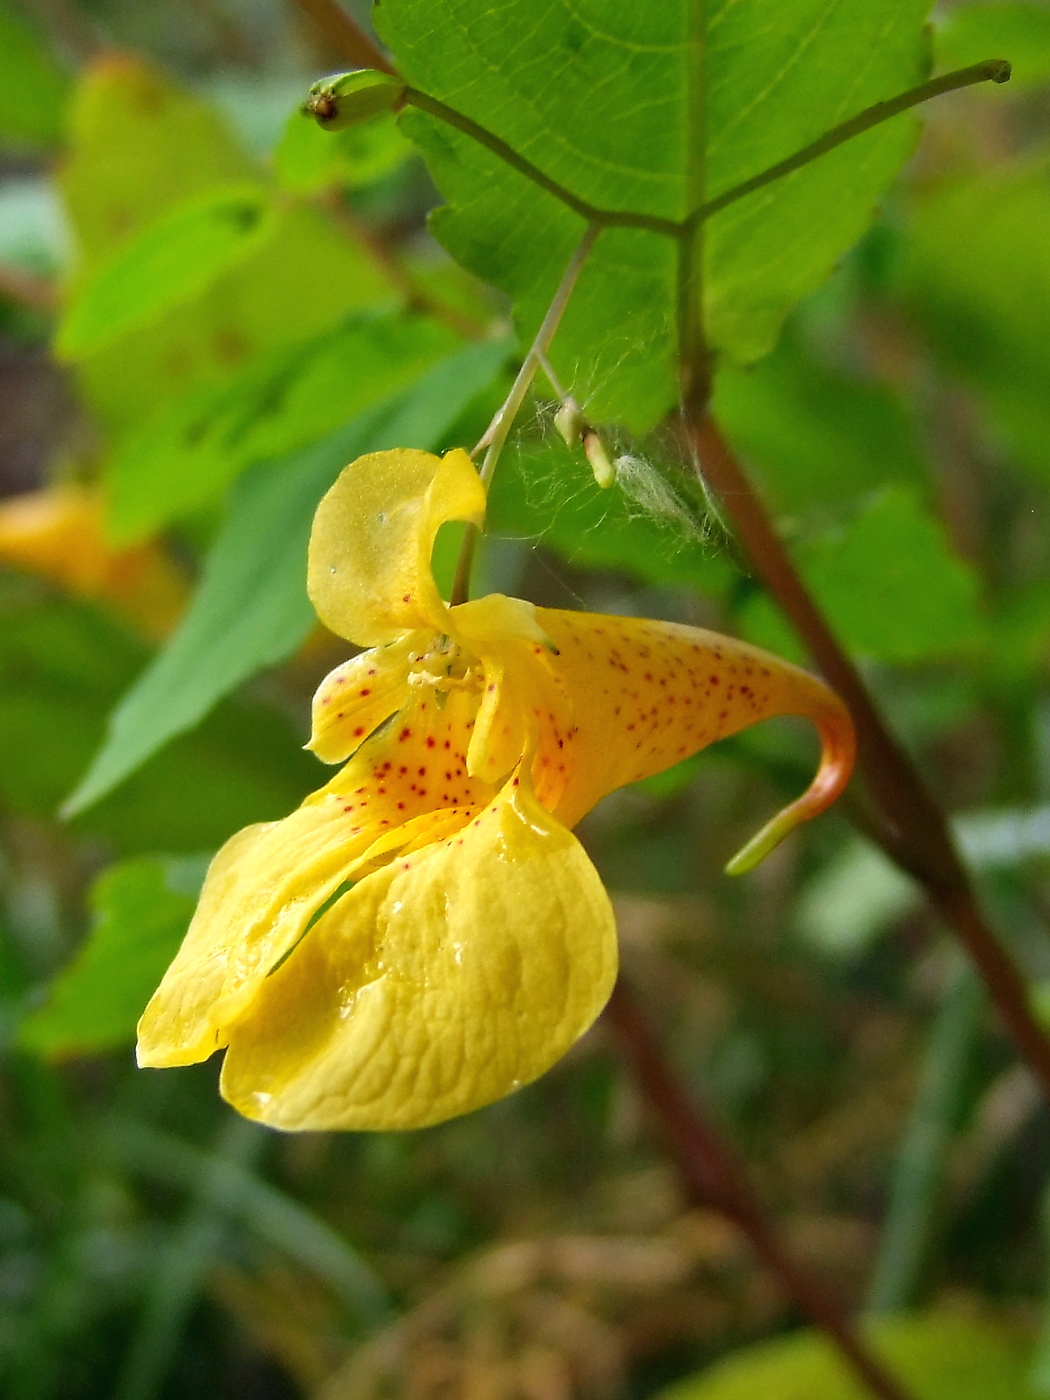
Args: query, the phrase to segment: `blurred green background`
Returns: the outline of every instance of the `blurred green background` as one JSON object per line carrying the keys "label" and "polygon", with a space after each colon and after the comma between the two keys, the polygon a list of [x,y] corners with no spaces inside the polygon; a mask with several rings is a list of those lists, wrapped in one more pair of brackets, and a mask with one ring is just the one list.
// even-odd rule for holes
{"label": "blurred green background", "polygon": [[[418,155],[388,116],[332,137],[297,113],[310,82],[347,64],[301,8],[271,0],[0,0],[0,800],[0,1392],[17,1400],[285,1399],[642,1400],[677,1382],[679,1400],[827,1400],[856,1395],[737,1233],[714,1212],[690,1206],[608,1029],[601,1023],[541,1082],[468,1118],[409,1135],[275,1135],[235,1118],[217,1098],[215,1064],[161,1073],[134,1069],[134,1022],[186,926],[209,854],[240,824],[280,817],[322,780],[303,752],[312,690],[346,648],[313,624],[301,570],[312,507],[344,462],[366,447],[471,445],[506,391],[516,352],[508,303],[453,264],[425,228],[438,195]],[[999,927],[1050,1008],[1050,6],[1012,1],[939,7],[932,35],[939,70],[1002,55],[1016,65],[1010,88],[961,92],[924,109],[922,141],[860,244],[791,316],[772,355],[717,376],[714,403],[823,607],[947,809]],[[920,1398],[1050,1396],[1045,1219],[1050,1117],[953,948],[912,887],[835,812],[794,837],[746,881],[726,880],[724,860],[809,778],[815,747],[804,727],[776,721],[606,800],[580,831],[615,900],[625,966],[686,1085],[707,1099],[742,1149],[791,1246],[851,1308],[896,1316],[876,1334]],[[637,442],[609,428],[629,464],[608,493],[556,436],[542,382],[495,480],[481,583],[546,604],[675,619],[730,631],[799,659],[799,647],[659,430]],[[601,364],[569,387],[601,397]]]}

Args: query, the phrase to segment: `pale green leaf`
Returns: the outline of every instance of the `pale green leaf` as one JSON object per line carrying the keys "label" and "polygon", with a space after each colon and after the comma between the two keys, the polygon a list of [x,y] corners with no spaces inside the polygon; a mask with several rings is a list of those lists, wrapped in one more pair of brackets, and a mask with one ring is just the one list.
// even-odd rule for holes
{"label": "pale green leaf", "polygon": [[384,317],[358,317],[301,343],[258,358],[247,369],[211,387],[195,390],[163,408],[123,441],[108,464],[109,525],[114,539],[123,541],[148,535],[166,522],[214,498],[250,463],[287,453],[334,430],[338,426],[404,387],[456,343],[452,333],[428,318],[392,315]]}
{"label": "pale green leaf", "polygon": [[256,171],[216,112],[202,101],[183,92],[140,58],[108,55],[86,68],[72,100],[69,146],[58,177],[76,234],[83,275],[89,274],[116,249],[171,208],[209,189],[250,179]]}
{"label": "pale green leaf", "polygon": [[[914,1400],[1026,1400],[1034,1395],[1025,1378],[1030,1347],[1022,1335],[1009,1326],[972,1315],[928,1315],[898,1318],[875,1324],[868,1330],[887,1366],[902,1379]],[[831,1343],[820,1334],[808,1331],[751,1346],[713,1365],[701,1375],[661,1391],[656,1400],[868,1400],[869,1391],[853,1374]]]}
{"label": "pale green leaf", "polygon": [[[119,436],[154,414],[169,400],[230,377],[255,359],[332,327],[354,311],[390,304],[396,297],[384,272],[365,248],[321,210],[296,202],[280,203],[271,236],[208,287],[141,330],[133,331],[77,364],[81,392],[104,426]],[[80,254],[73,290],[151,224],[187,200],[261,176],[212,108],[183,92],[136,58],[102,59],[87,70],[74,100],[71,140],[59,177]]]}
{"label": "pale green leaf", "polygon": [[325,130],[311,117],[297,109],[288,120],[283,136],[274,153],[274,168],[279,183],[285,188],[298,193],[311,193],[334,187],[360,188],[378,180],[402,164],[412,152],[412,147],[400,131],[392,114],[334,132]]}
{"label": "pale green leaf", "polygon": [[274,232],[245,259],[198,296],[168,312],[161,320],[90,357],[78,366],[78,377],[90,405],[120,434],[156,414],[164,403],[200,388],[220,387],[232,374],[248,368],[256,360],[333,327],[355,311],[388,309],[398,300],[382,270],[361,246],[344,235],[322,211],[299,203],[276,209]]}
{"label": "pale green leaf", "polygon": [[122,699],[110,719],[107,738],[65,808],[67,814],[83,810],[119,784],[176,735],[198,723],[216,701],[254,673],[285,658],[301,643],[316,619],[306,594],[306,548],[316,503],[347,461],[364,452],[394,447],[434,448],[469,402],[491,382],[507,357],[505,344],[473,345],[437,365],[395,404],[373,410],[292,457],[261,464],[246,474],[232,493],[228,518],[209,558],[201,584],[179,629]]}
{"label": "pale green leaf", "polygon": [[173,208],[126,243],[88,279],[81,282],[59,326],[55,349],[63,359],[80,359],[159,318],[162,313],[200,293],[273,234],[276,224],[266,192],[259,186],[242,185],[210,191]]}
{"label": "pale green leaf", "polygon": [[72,963],[62,972],[50,990],[47,1001],[23,1022],[19,1038],[24,1047],[49,1056],[101,1052],[133,1041],[137,1020],[185,934],[206,869],[207,859],[142,857],[111,866],[94,884],[90,897],[94,923]]}

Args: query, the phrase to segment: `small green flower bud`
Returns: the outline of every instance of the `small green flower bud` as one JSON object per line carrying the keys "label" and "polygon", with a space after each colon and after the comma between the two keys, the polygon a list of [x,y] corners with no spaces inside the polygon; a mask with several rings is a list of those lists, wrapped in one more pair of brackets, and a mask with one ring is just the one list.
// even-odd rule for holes
{"label": "small green flower bud", "polygon": [[597,483],[602,489],[607,489],[613,485],[616,479],[616,468],[609,456],[607,448],[598,433],[590,428],[583,434],[583,446]]}
{"label": "small green flower bud", "polygon": [[325,78],[313,84],[303,108],[303,113],[314,117],[323,128],[334,131],[366,121],[399,105],[405,91],[405,84],[398,78],[378,70],[362,69]]}

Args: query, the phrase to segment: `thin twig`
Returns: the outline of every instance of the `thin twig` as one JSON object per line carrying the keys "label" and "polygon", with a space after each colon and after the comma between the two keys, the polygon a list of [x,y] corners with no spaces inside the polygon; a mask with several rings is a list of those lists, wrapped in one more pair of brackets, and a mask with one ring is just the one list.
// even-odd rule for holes
{"label": "thin twig", "polygon": [[604,1012],[612,1027],[675,1157],[688,1194],[695,1203],[713,1206],[732,1220],[748,1238],[753,1248],[817,1327],[833,1341],[857,1376],[881,1400],[909,1400],[906,1393],[862,1340],[826,1285],[793,1257],[765,1212],[740,1157],[681,1087],[636,1002],[621,977]]}
{"label": "thin twig", "polygon": [[295,0],[299,7],[313,22],[334,50],[342,53],[355,67],[374,69],[396,76],[396,70],[389,59],[337,0]]}
{"label": "thin twig", "polygon": [[687,404],[683,410],[686,436],[707,484],[716,492],[757,573],[800,635],[817,665],[851,710],[857,732],[859,769],[884,821],[878,830],[885,853],[924,887],[930,900],[969,953],[1017,1047],[1030,1064],[1050,1102],[1050,1045],[1032,1014],[1023,977],[989,925],[979,906],[968,874],[957,851],[945,815],[929,793],[909,755],[889,731],[860,674],[838,642],[791,561],[753,487],[713,420],[698,406]]}
{"label": "thin twig", "polygon": [[[488,488],[507,437],[540,364],[541,357],[546,355],[585,263],[601,230],[598,225],[590,224],[584,234],[569,262],[533,342],[525,356],[509,393],[474,450],[474,455],[484,447],[487,451],[479,473],[484,487]],[[468,526],[463,540],[450,602],[454,605],[465,601],[468,596],[470,576],[478,532],[476,527]]]}
{"label": "thin twig", "polygon": [[364,246],[381,267],[394,287],[405,297],[407,309],[425,312],[465,339],[480,339],[488,329],[473,318],[435,296],[412,275],[387,241],[351,208],[335,189],[321,195],[321,203],[351,240]]}
{"label": "thin twig", "polygon": [[861,111],[781,161],[697,207],[683,219],[675,220],[629,211],[604,209],[580,198],[510,146],[507,142],[469,117],[432,96],[411,87],[405,89],[403,101],[435,116],[493,152],[496,156],[585,219],[605,227],[638,227],[679,240],[691,238],[699,225],[732,204],[763,187],[797,171],[838,146],[912,108],[938,96],[982,82],[1006,83],[1011,75],[1011,65],[1004,60],[990,59],[927,81],[891,99],[881,101]]}
{"label": "thin twig", "polygon": [[54,312],[57,304],[57,295],[54,283],[50,280],[11,266],[0,265],[0,296],[35,310]]}
{"label": "thin twig", "polygon": [[927,81],[890,100],[878,102],[827,132],[792,155],[700,206],[687,222],[701,222],[762,187],[795,172],[844,143],[900,114],[935,97],[976,84],[989,81],[1000,84],[1010,81],[1011,65],[1006,60],[990,59]]}

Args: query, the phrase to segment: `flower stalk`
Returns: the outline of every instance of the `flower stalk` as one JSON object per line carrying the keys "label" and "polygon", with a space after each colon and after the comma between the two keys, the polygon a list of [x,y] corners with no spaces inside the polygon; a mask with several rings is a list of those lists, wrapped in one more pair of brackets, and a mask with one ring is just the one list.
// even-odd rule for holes
{"label": "flower stalk", "polygon": [[925,785],[909,755],[890,732],[860,674],[835,637],[797,571],[743,469],[710,415],[687,403],[682,421],[688,444],[708,485],[715,491],[759,577],[786,614],[824,675],[850,708],[857,730],[859,768],[881,819],[872,831],[890,859],[922,885],[938,912],[966,950],[983,979],[1006,1028],[1037,1077],[1050,1102],[1050,1045],[1031,1009],[1024,977],[988,923],[953,839],[945,815]]}
{"label": "flower stalk", "polygon": [[[485,454],[479,474],[483,487],[487,490],[510,431],[536,374],[546,356],[587,259],[601,230],[599,225],[591,223],[587,228],[568,264],[533,342],[526,354],[509,392],[473,451],[472,456],[483,450]],[[479,529],[468,523],[461,549],[450,601],[453,606],[465,602],[469,595],[470,577]]]}

